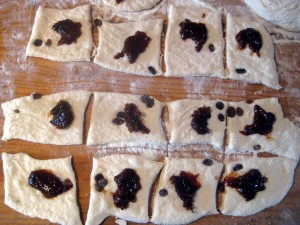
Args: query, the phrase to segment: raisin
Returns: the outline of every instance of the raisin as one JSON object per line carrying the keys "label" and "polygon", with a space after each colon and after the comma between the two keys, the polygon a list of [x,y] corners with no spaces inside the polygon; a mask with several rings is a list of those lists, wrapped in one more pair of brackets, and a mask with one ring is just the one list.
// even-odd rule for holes
{"label": "raisin", "polygon": [[168,191],[166,189],[162,189],[159,191],[159,195],[162,197],[164,197],[168,195]]}
{"label": "raisin", "polygon": [[81,31],[82,24],[79,22],[76,23],[69,19],[67,19],[65,20],[59,21],[52,26],[53,31],[54,30],[61,35],[61,37],[57,45],[59,46],[65,44],[69,45],[73,43],[76,43],[77,39],[81,36],[82,32]]}
{"label": "raisin", "polygon": [[35,39],[33,43],[34,45],[38,47],[42,45],[43,41],[40,39]]}
{"label": "raisin", "polygon": [[233,118],[236,114],[236,111],[234,107],[230,106],[229,106],[226,111],[226,115],[229,117]]}
{"label": "raisin", "polygon": [[20,113],[20,110],[16,109],[12,111],[14,111],[14,113]]}
{"label": "raisin", "polygon": [[213,44],[209,44],[208,49],[209,47],[210,52],[214,52],[215,50],[215,48]]}
{"label": "raisin", "polygon": [[194,112],[192,115],[193,118],[191,124],[192,127],[197,133],[202,135],[206,134],[210,132],[207,126],[208,126],[208,119],[211,118],[211,111],[210,107],[202,106],[204,107],[200,107],[196,110]]}
{"label": "raisin", "polygon": [[225,120],[225,116],[221,113],[219,113],[218,116],[219,121],[223,122]]}
{"label": "raisin", "polygon": [[149,72],[154,75],[157,73],[154,67],[150,66],[149,65],[148,70]]}
{"label": "raisin", "polygon": [[125,122],[122,118],[118,117],[116,119],[115,117],[112,121],[113,124],[117,125],[121,125]]}
{"label": "raisin", "polygon": [[212,166],[213,165],[213,161],[210,159],[205,159],[204,161],[203,159],[203,164],[207,166]]}
{"label": "raisin", "polygon": [[222,102],[217,102],[216,104],[216,108],[220,110],[222,110],[224,107],[224,103]]}
{"label": "raisin", "polygon": [[102,20],[98,19],[95,19],[94,21],[94,25],[98,27],[102,26]]}
{"label": "raisin", "polygon": [[236,113],[238,116],[243,116],[243,112],[244,113],[242,108],[238,107],[237,106]]}
{"label": "raisin", "polygon": [[247,72],[245,69],[239,68],[235,70],[237,71],[236,72],[239,74],[243,74]]}
{"label": "raisin", "polygon": [[106,180],[102,174],[97,174],[95,177],[95,183],[96,181],[95,185],[96,189],[98,192],[101,192],[105,189],[104,188],[108,183],[107,178]]}
{"label": "raisin", "polygon": [[35,92],[31,94],[32,98],[36,100],[37,99],[39,99],[43,96],[40,94]]}
{"label": "raisin", "polygon": [[233,167],[233,171],[237,171],[243,169],[243,165],[241,164],[237,164]]}
{"label": "raisin", "polygon": [[255,150],[260,150],[261,148],[261,146],[259,145],[254,145],[253,148]]}
{"label": "raisin", "polygon": [[117,118],[124,118],[126,114],[124,113],[126,112],[121,111],[117,113]]}
{"label": "raisin", "polygon": [[247,99],[246,102],[247,104],[251,104],[255,101],[252,99]]}
{"label": "raisin", "polygon": [[149,95],[145,95],[141,96],[141,101],[146,104],[147,108],[150,108],[154,106],[154,98],[150,98]]}
{"label": "raisin", "polygon": [[47,39],[46,43],[44,44],[48,47],[49,47],[53,44],[52,43],[51,39]]}
{"label": "raisin", "polygon": [[63,129],[66,128],[71,125],[74,119],[74,117],[71,106],[67,101],[63,100],[62,100],[57,103],[57,105],[50,111],[50,115],[54,116],[53,117],[51,121],[49,122],[57,128],[59,129]]}

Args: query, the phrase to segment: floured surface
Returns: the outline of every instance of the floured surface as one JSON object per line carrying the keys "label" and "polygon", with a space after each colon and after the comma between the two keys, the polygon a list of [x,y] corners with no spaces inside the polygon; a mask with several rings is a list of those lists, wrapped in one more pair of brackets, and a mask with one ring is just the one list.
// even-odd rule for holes
{"label": "floured surface", "polygon": [[[64,225],[82,225],[80,218],[78,204],[77,206],[76,187],[76,181],[71,162],[71,157],[63,158],[59,159],[39,160],[32,158],[26,154],[22,153],[13,155],[13,154],[2,153],[4,175],[5,177],[5,204],[19,212],[32,217],[37,217],[49,220],[54,223],[58,223]],[[73,186],[71,189],[53,198],[45,198],[42,193],[29,185],[28,182],[28,178],[31,172],[36,170],[49,170],[63,181],[68,178],[72,182]]]}
{"label": "floured surface", "polygon": [[[33,92],[38,92],[44,95],[66,91],[77,90],[82,90],[116,92],[138,94],[149,94],[161,101],[171,101],[188,98],[193,99],[220,99],[228,101],[242,101],[249,98],[256,98],[279,97],[285,116],[291,120],[300,117],[300,85],[299,74],[300,70],[298,38],[296,34],[283,32],[268,22],[260,20],[273,33],[271,38],[275,41],[275,52],[279,71],[281,75],[280,82],[284,89],[277,91],[262,85],[249,84],[243,81],[225,80],[217,78],[203,77],[176,78],[170,77],[145,77],[122,73],[105,69],[91,62],[81,62],[61,63],[33,57],[25,58],[25,52],[31,33],[36,11],[39,5],[60,9],[71,8],[88,2],[84,0],[53,1],[35,0],[5,1],[0,7],[0,13],[2,32],[0,44],[0,101],[3,102],[29,95]],[[83,213],[83,221],[86,220],[89,201],[90,186],[89,181],[92,168],[92,158],[117,153],[126,153],[125,148],[104,149],[100,146],[88,146],[84,145],[68,146],[59,146],[39,145],[26,141],[12,140],[7,142],[0,142],[1,152],[5,151],[15,153],[23,151],[39,159],[44,159],[66,157],[72,155],[74,159],[74,166],[77,176],[82,178],[77,182],[80,188],[79,197],[80,203]],[[300,220],[297,212],[300,211],[299,204],[299,182],[300,166],[296,172],[295,183],[285,199],[281,203],[258,214],[247,218],[216,215],[205,217],[192,224],[204,223],[210,225],[220,224],[221,225],[233,223],[255,225],[259,223],[280,225],[284,223],[297,225]],[[0,197],[0,219],[2,223],[7,224],[19,225],[23,224],[30,225],[36,224],[43,225],[49,225],[48,221],[27,217],[11,209],[4,204],[4,199]],[[234,0],[217,1],[213,0],[206,0],[215,7],[225,7],[226,10],[234,15],[239,15],[246,19],[255,21],[259,18],[253,14],[242,1]],[[203,153],[196,147],[197,152],[192,152],[195,148],[182,152],[156,152],[161,149],[145,151],[139,148],[138,154],[145,154],[152,158],[157,158],[153,152],[159,153],[158,158],[162,159],[164,155],[171,154],[175,157],[191,157]],[[158,15],[151,16],[154,12],[125,14],[135,21],[142,17],[153,18],[162,18],[161,10],[167,7],[161,7],[158,11]],[[84,140],[85,144],[91,112],[91,108],[87,109]],[[0,193],[4,193],[3,176],[2,168],[0,165]],[[106,219],[104,224],[115,225],[115,217]],[[97,29],[92,27],[96,46],[98,34]],[[3,128],[4,116],[0,108],[0,124]],[[136,152],[132,147],[127,151]],[[211,151],[204,157],[210,157]],[[4,131],[0,129],[0,137]],[[184,0],[179,1],[184,4]]]}

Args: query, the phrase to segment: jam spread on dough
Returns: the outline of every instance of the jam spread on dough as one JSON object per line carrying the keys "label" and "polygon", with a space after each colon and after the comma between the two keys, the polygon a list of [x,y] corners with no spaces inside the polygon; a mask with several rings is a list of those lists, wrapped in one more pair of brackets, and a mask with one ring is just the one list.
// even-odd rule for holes
{"label": "jam spread on dough", "polygon": [[76,43],[77,39],[81,36],[82,32],[81,31],[82,24],[79,22],[76,23],[69,19],[64,20],[60,21],[59,21],[52,26],[53,31],[54,30],[61,35],[61,37],[57,45],[59,46],[65,44],[69,45],[73,43],[73,42]]}
{"label": "jam spread on dough", "polygon": [[124,46],[121,52],[114,56],[115,59],[118,59],[125,56],[125,53],[127,56],[130,64],[131,64],[135,63],[140,54],[144,52],[148,46],[151,40],[151,38],[146,35],[146,33],[139,31],[137,31],[134,36],[130,36],[124,40]]}
{"label": "jam spread on dough", "polygon": [[177,176],[173,175],[170,179],[171,182],[175,187],[176,192],[179,197],[183,202],[183,207],[187,209],[188,210],[192,210],[193,212],[193,207],[194,197],[197,191],[201,186],[201,185],[197,180],[197,176],[198,178],[199,174],[195,175],[191,173],[183,171],[181,171],[179,176]]}
{"label": "jam spread on dough", "polygon": [[123,210],[129,207],[129,202],[135,202],[137,201],[136,196],[137,192],[142,188],[140,182],[140,178],[134,169],[126,168],[118,175],[114,177],[114,181],[115,181],[118,187],[117,191],[113,194],[113,198],[115,206],[122,209]]}
{"label": "jam spread on dough", "polygon": [[259,52],[262,46],[262,37],[259,31],[256,30],[252,28],[248,28],[239,32],[236,36],[236,41],[238,42],[240,50],[241,49],[245,49],[248,44],[249,46],[249,47],[253,52],[257,54],[258,57],[260,57],[260,53]]}
{"label": "jam spread on dough", "polygon": [[67,101],[63,100],[62,100],[57,103],[57,105],[50,111],[50,115],[54,116],[50,122],[50,123],[56,127],[56,128],[61,129],[67,128],[73,122],[74,118],[74,117],[71,106]]}
{"label": "jam spread on dough", "polygon": [[53,171],[45,170],[35,170],[30,173],[28,180],[29,185],[34,188],[38,190],[47,198],[52,198],[57,196],[71,189],[73,186],[72,182],[68,179],[67,178],[64,182],[59,179],[56,175],[51,172]]}
{"label": "jam spread on dough", "polygon": [[255,198],[257,192],[265,190],[265,185],[263,185],[267,182],[267,178],[263,176],[262,175],[259,170],[255,169],[251,169],[245,174],[238,177],[227,175],[229,176],[226,176],[223,182],[228,186],[233,187],[231,188],[236,188],[239,193],[240,194],[244,197],[246,201],[249,201]]}
{"label": "jam spread on dough", "polygon": [[247,135],[258,134],[262,135],[266,135],[272,132],[273,128],[273,125],[276,120],[276,118],[274,114],[270,112],[267,112],[258,105],[255,105],[254,108],[254,119],[253,124],[245,126],[245,127],[243,131],[240,131],[240,133],[247,136]]}
{"label": "jam spread on dough", "polygon": [[194,112],[192,115],[193,118],[191,124],[192,127],[197,133],[202,135],[206,134],[210,132],[207,126],[208,126],[208,119],[211,118],[211,111],[210,107],[202,106],[204,107],[200,107],[196,110]]}
{"label": "jam spread on dough", "polygon": [[191,38],[196,44],[195,50],[198,52],[200,52],[203,46],[206,42],[208,38],[208,32],[205,24],[192,22],[190,20],[186,19],[178,25],[181,27],[180,31],[180,35],[183,40],[185,40],[189,38]]}

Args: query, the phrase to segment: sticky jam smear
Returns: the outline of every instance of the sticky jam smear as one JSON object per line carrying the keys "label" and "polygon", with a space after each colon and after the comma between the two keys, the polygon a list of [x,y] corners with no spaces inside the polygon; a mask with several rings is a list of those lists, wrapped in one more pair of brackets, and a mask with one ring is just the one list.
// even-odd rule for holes
{"label": "sticky jam smear", "polygon": [[171,182],[175,187],[176,192],[179,197],[183,202],[183,207],[187,209],[185,210],[189,210],[193,211],[193,204],[195,195],[198,189],[200,189],[201,185],[197,180],[198,174],[195,175],[191,173],[183,171],[181,171],[179,176],[177,176],[173,175],[170,179]]}
{"label": "sticky jam smear", "polygon": [[193,40],[196,44],[195,48],[196,52],[200,52],[203,46],[206,42],[208,38],[208,32],[205,24],[192,22],[190,20],[186,19],[178,25],[181,27],[180,31],[180,35],[183,40],[189,39],[189,38]]}
{"label": "sticky jam smear", "polygon": [[58,46],[65,44],[69,45],[73,43],[76,43],[77,39],[81,36],[82,32],[81,31],[82,24],[79,22],[76,23],[69,19],[67,19],[65,20],[59,21],[52,26],[53,31],[54,30],[61,35],[61,37],[57,45]]}
{"label": "sticky jam smear", "polygon": [[267,182],[267,178],[263,176],[262,175],[259,170],[255,169],[251,169],[245,174],[241,176],[237,177],[230,175],[226,176],[223,182],[224,184],[228,186],[236,189],[245,199],[247,201],[254,199],[258,191],[259,192],[265,190],[265,185],[263,185]]}
{"label": "sticky jam smear", "polygon": [[252,28],[246,28],[248,29],[241,30],[236,36],[236,41],[238,42],[240,50],[241,49],[245,49],[248,44],[249,47],[251,51],[252,49],[252,52],[256,53],[259,58],[260,56],[260,52],[259,52],[263,44],[262,39],[260,32]]}
{"label": "sticky jam smear", "polygon": [[276,120],[276,118],[274,114],[270,112],[267,112],[258,105],[255,105],[254,108],[254,120],[253,124],[249,125],[246,125],[243,131],[240,131],[240,133],[247,136],[250,135],[255,134],[266,135],[272,132],[273,128],[273,125]]}
{"label": "sticky jam smear", "polygon": [[63,182],[54,174],[49,170],[35,170],[30,173],[28,180],[29,185],[34,188],[38,190],[47,198],[52,198],[57,196],[71,189],[73,186],[72,182],[68,179],[67,179]]}
{"label": "sticky jam smear", "polygon": [[114,56],[115,59],[118,59],[125,56],[125,53],[127,56],[130,64],[131,64],[135,63],[140,54],[141,54],[145,51],[149,44],[151,40],[151,38],[147,36],[147,34],[143,32],[139,31],[137,31],[134,36],[130,36],[124,40],[124,46],[121,52]]}
{"label": "sticky jam smear", "polygon": [[53,117],[51,121],[49,122],[57,128],[60,129],[64,129],[71,125],[74,119],[74,117],[71,106],[67,101],[63,100],[62,100],[57,103],[57,105],[50,111],[50,115],[54,116]]}
{"label": "sticky jam smear", "polygon": [[129,207],[129,202],[135,202],[137,201],[136,196],[137,192],[142,188],[140,182],[140,178],[134,169],[126,168],[118,175],[114,177],[114,181],[115,181],[118,187],[117,191],[113,194],[112,193],[115,206],[122,209],[123,210]]}
{"label": "sticky jam smear", "polygon": [[211,118],[211,111],[210,107],[202,106],[204,107],[200,107],[196,110],[194,112],[192,115],[193,118],[191,124],[192,127],[197,133],[202,135],[206,134],[210,132],[207,126],[208,126],[208,119]]}

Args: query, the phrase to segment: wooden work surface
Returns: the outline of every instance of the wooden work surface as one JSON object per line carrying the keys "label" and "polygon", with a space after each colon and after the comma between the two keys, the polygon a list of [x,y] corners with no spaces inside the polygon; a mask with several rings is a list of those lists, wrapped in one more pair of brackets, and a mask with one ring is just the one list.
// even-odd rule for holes
{"label": "wooden work surface", "polygon": [[[284,88],[278,91],[259,85],[247,84],[243,82],[201,77],[184,78],[144,77],[120,73],[104,69],[90,62],[82,62],[60,63],[38,58],[25,58],[25,49],[30,36],[36,10],[39,5],[64,8],[75,6],[64,1],[51,1],[47,2],[31,1],[8,1],[0,0],[0,7],[0,88],[0,103],[37,92],[43,94],[49,94],[63,91],[80,89],[94,91],[116,92],[152,95],[161,101],[168,101],[186,98],[209,99],[222,99],[228,101],[239,101],[251,98],[279,97],[286,117],[292,120],[300,116],[300,64],[299,60],[300,44],[288,41],[280,43],[275,45],[276,56],[281,83]],[[101,155],[101,147],[89,147],[84,144],[76,146],[63,146],[45,145],[16,140],[6,142],[0,141],[0,151],[12,153],[24,152],[38,159],[48,159],[73,155],[74,168],[78,178],[79,198],[83,221],[86,221],[89,199],[89,178],[92,166],[92,157]],[[251,225],[262,224],[300,224],[300,167],[298,166],[296,172],[294,184],[287,196],[281,203],[253,216],[243,218],[220,215],[208,216],[197,221],[193,224],[247,224]],[[15,211],[4,204],[4,181],[2,163],[0,159],[0,225],[14,224],[16,225],[51,224],[45,220],[30,218]],[[247,9],[241,1],[221,0],[210,1],[215,6],[223,6],[230,11]],[[90,103],[86,114],[85,133],[85,144],[88,128],[91,109]],[[3,133],[2,129],[4,120],[2,109],[0,110],[0,137]],[[104,224],[115,224],[114,218],[109,218]],[[95,43],[97,39],[96,29],[94,29]],[[113,153],[117,150],[112,149],[109,153]],[[193,156],[193,152],[188,155]]]}

